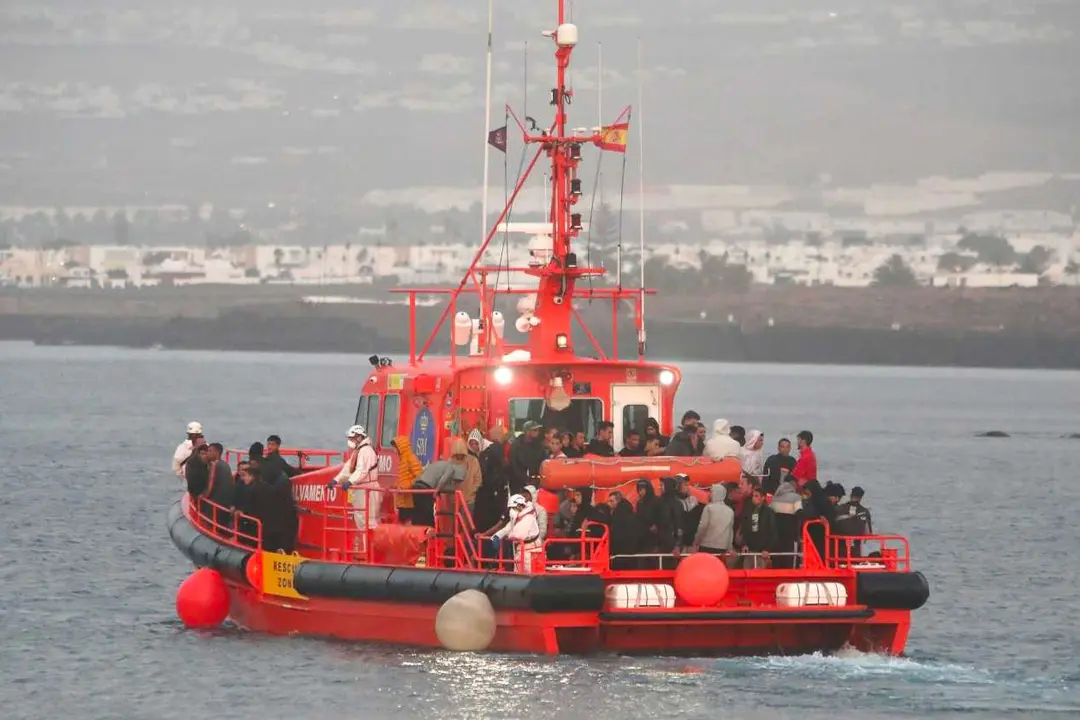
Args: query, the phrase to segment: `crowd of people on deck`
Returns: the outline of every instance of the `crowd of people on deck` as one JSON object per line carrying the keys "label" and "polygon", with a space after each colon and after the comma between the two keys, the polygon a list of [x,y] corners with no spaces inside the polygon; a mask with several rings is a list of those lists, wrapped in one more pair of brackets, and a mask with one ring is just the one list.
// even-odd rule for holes
{"label": "crowd of people on deck", "polygon": [[[303,471],[287,462],[280,454],[281,438],[276,435],[269,435],[265,446],[258,442],[251,445],[247,459],[239,462],[235,472],[223,457],[224,449],[221,443],[207,443],[200,422],[190,422],[186,429],[187,437],[176,449],[173,460],[173,472],[186,483],[188,493],[197,506],[200,514],[213,530],[224,535],[235,532],[237,542],[253,546],[257,543],[260,526],[262,547],[291,553],[295,547],[299,521],[292,494],[290,479]],[[234,511],[259,521],[259,526],[246,518],[234,523]]]}
{"label": "crowd of people on deck", "polygon": [[[687,411],[672,437],[663,436],[654,417],[625,431],[621,451],[614,451],[612,422],[599,422],[592,436],[527,420],[514,438],[500,425],[485,433],[478,429],[451,441],[448,458],[422,465],[405,436],[394,438],[391,445],[399,456],[392,503],[396,522],[439,528],[440,516],[454,522],[453,498],[462,495],[487,558],[515,557],[518,570],[528,567],[528,556],[543,551],[545,539],[594,536],[607,526],[613,567],[655,567],[666,558],[675,563],[684,552],[702,551],[724,556],[731,567],[794,567],[804,524],[821,517],[835,536],[858,537],[873,534],[871,513],[863,504],[864,490],[854,486],[849,495],[840,483],[819,483],[813,433],[805,429],[795,436],[795,457],[791,439],[781,437],[774,453],[766,456],[764,434],[718,419],[710,436],[698,413]],[[297,516],[288,479],[301,472],[280,457],[280,438],[272,434],[264,445],[256,442],[234,475],[221,457],[221,444],[206,444],[200,423],[188,425],[188,438],[177,448],[173,465],[193,498],[205,498],[217,507],[238,510],[261,521],[264,546],[289,551],[296,545]],[[688,475],[661,478],[659,495],[650,480],[631,481],[622,489],[603,491],[585,488],[554,493],[537,487],[542,462],[550,458],[615,457],[665,456],[735,458],[741,469],[739,480],[696,491]],[[371,530],[384,520],[384,488],[378,481],[378,456],[361,425],[348,429],[346,461],[329,486],[365,491],[350,493],[357,528]],[[825,556],[823,524],[811,523],[807,531],[820,555]],[[573,557],[574,545],[548,544],[548,555]],[[856,557],[860,552],[858,541],[848,544],[845,551]]]}

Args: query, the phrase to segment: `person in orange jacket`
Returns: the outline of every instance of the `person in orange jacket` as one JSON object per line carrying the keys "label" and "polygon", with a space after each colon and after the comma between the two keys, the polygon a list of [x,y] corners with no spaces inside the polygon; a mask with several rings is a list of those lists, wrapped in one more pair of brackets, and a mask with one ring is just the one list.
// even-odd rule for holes
{"label": "person in orange jacket", "polygon": [[[404,435],[393,438],[392,445],[399,455],[398,468],[398,477],[394,487],[397,490],[412,490],[416,480],[423,471],[423,467],[411,447],[409,438]],[[394,502],[400,522],[412,522],[415,508],[415,501],[412,493],[395,493]]]}

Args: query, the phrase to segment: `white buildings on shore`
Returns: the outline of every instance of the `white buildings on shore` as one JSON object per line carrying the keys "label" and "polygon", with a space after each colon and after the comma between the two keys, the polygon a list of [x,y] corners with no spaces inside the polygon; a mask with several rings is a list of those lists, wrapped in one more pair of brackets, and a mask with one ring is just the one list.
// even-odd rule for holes
{"label": "white buildings on shore", "polygon": [[[827,214],[750,211],[740,214],[712,211],[702,214],[706,234],[720,234],[724,238],[695,243],[684,226],[672,225],[673,234],[645,248],[645,260],[658,259],[675,268],[695,270],[711,255],[746,267],[755,283],[867,287],[873,282],[876,269],[898,254],[923,285],[961,287],[1031,287],[1041,284],[1079,284],[1080,235],[1067,216],[1054,213],[1009,214],[1007,226],[1022,229],[1003,232],[1002,217],[991,219],[984,212],[966,218],[973,228],[1004,235],[1019,256],[1041,246],[1047,255],[1040,272],[1021,272],[1020,263],[994,266],[980,261],[975,252],[959,248],[955,225],[945,229],[923,221],[871,219],[860,222],[831,219]],[[30,288],[48,286],[115,288],[165,285],[290,283],[302,285],[365,284],[393,276],[404,286],[457,283],[478,249],[475,245],[440,243],[389,246],[381,237],[362,232],[355,243],[312,247],[263,244],[212,250],[202,247],[149,247],[85,245],[54,249],[0,248],[0,285]],[[486,265],[526,266],[534,250],[542,253],[545,242],[542,223],[514,223],[496,235],[484,259]],[[623,271],[636,277],[634,243],[627,243]],[[586,263],[586,247],[581,240],[576,247],[581,265]],[[607,248],[598,255],[614,263],[614,248]],[[525,277],[512,272],[508,280],[513,284]],[[592,251],[595,265],[598,251],[594,243]]]}

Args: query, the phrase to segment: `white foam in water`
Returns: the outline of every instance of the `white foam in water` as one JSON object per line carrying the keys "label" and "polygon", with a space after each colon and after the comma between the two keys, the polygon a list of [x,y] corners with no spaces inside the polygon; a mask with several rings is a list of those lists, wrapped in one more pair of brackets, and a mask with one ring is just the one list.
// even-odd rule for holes
{"label": "white foam in water", "polygon": [[753,667],[766,670],[773,674],[790,673],[804,679],[813,677],[843,680],[867,679],[889,677],[895,680],[928,683],[972,685],[990,685],[996,682],[988,671],[968,666],[944,663],[922,662],[907,658],[862,652],[853,648],[844,648],[833,654],[814,653],[810,655],[735,659],[720,661],[726,667],[749,664]]}

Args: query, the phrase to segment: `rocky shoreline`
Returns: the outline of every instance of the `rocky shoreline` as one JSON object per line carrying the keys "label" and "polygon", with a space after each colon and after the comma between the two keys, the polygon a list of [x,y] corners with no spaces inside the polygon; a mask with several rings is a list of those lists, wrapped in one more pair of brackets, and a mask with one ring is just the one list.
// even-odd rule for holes
{"label": "rocky shoreline", "polygon": [[[817,305],[805,301],[806,296],[784,298],[778,290],[773,296],[741,297],[726,304],[702,299],[696,303],[697,317],[680,301],[652,304],[648,324],[649,356],[676,360],[705,361],[1015,368],[1080,369],[1080,321],[1072,325],[1059,311],[1031,313],[1032,294],[1016,298],[1027,317],[1055,317],[1066,322],[980,329],[951,325],[932,318],[922,324],[883,321],[922,307],[912,300],[906,310],[901,302],[891,316],[877,313],[884,301],[866,296],[829,314],[824,311],[837,296],[828,292],[816,295]],[[0,340],[20,340],[52,345],[87,345],[229,351],[379,353],[407,359],[409,314],[406,305],[302,302],[294,290],[254,288],[245,293],[177,288],[155,294],[110,294],[88,303],[85,293],[0,296]],[[610,348],[612,333],[610,304],[598,302],[581,306],[581,313],[605,351]],[[631,358],[636,353],[636,337],[629,317],[619,319],[620,355]],[[417,322],[422,342],[441,314],[442,307],[420,307]],[[591,342],[582,331],[574,337],[580,354],[590,354]],[[443,334],[429,352],[442,354],[450,351]],[[1080,307],[1075,293],[1065,302]],[[474,310],[462,299],[460,309]]]}

